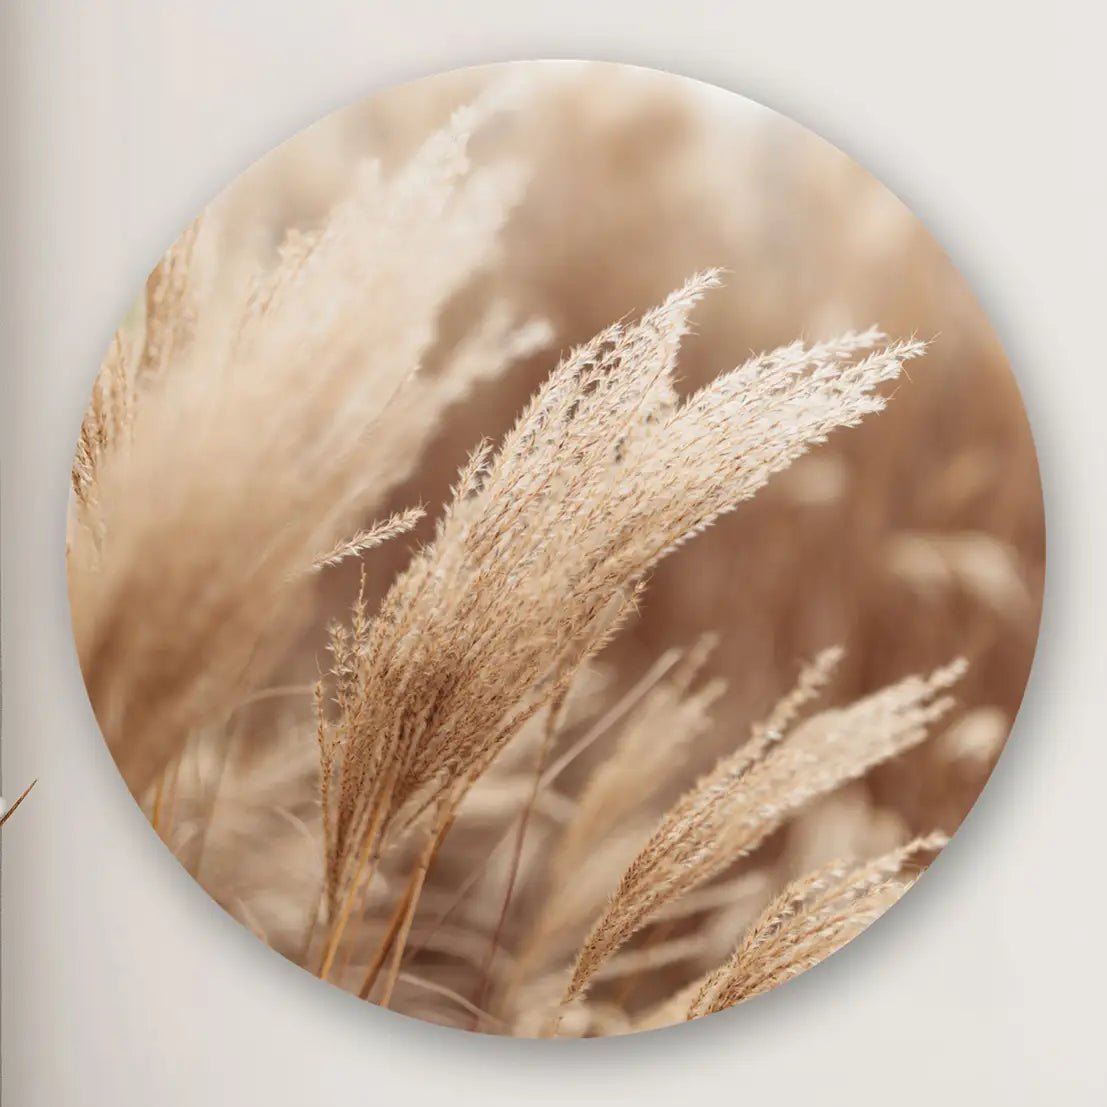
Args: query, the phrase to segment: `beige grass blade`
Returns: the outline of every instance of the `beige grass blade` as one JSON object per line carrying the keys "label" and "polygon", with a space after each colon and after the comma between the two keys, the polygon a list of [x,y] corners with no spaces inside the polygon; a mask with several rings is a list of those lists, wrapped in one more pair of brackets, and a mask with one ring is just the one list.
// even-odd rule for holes
{"label": "beige grass blade", "polygon": [[825,959],[856,936],[905,893],[915,878],[899,878],[906,864],[919,853],[939,851],[948,841],[944,834],[934,833],[866,863],[834,863],[791,884],[769,904],[726,963],[702,981],[684,1016],[690,1019],[717,1012],[779,985]]}
{"label": "beige grass blade", "polygon": [[[610,901],[578,955],[562,1002],[569,1003],[582,994],[599,968],[664,906],[701,884],[755,848],[794,810],[924,740],[930,725],[949,709],[952,700],[941,694],[965,672],[961,662],[923,677],[911,677],[843,708],[815,715],[783,735],[771,725],[725,759],[671,810],[623,876]],[[770,724],[794,711],[786,699],[784,709],[773,714]],[[799,687],[812,681],[806,674]]]}

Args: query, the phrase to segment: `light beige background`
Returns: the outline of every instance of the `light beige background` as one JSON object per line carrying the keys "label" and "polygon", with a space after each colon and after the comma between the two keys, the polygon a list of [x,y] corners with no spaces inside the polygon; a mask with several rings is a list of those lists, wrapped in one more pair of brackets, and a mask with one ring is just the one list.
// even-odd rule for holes
{"label": "light beige background", "polygon": [[[1097,101],[1106,91],[1084,5],[1057,3],[1032,16],[992,3],[674,4],[670,1],[515,3],[218,2],[7,0],[2,7],[3,293],[3,782],[9,799],[33,775],[41,784],[3,836],[3,1094],[9,1107],[257,1107],[372,1102],[647,1104],[726,1102],[1097,1104],[1107,1091],[1100,1029],[1106,898],[1100,863],[1107,756],[1103,616],[1107,603],[1103,355],[1094,335],[1102,315],[1105,168]],[[1009,749],[966,825],[908,901],[842,953],[783,990],[703,1023],[624,1040],[548,1043],[476,1038],[401,1019],[316,984],[237,927],[171,862],[128,795],[94,727],[71,644],[63,571],[64,511],[70,455],[91,377],[114,326],[158,254],[207,199],[250,161],[319,116],[388,84],[468,63],[537,56],[602,58],[669,69],[741,91],[801,120],[849,152],[898,192],[947,246],[990,312],[1019,376],[1038,441],[1047,500],[1050,568],[1041,652]]]}

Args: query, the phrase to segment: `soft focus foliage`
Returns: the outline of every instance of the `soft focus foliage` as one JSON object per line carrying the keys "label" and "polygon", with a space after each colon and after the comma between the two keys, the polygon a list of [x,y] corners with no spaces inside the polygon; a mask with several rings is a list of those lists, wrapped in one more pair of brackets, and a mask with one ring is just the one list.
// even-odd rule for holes
{"label": "soft focus foliage", "polygon": [[715,91],[647,72],[594,65],[546,64],[464,72],[390,92],[324,121],[247,171],[169,250],[106,356],[77,442],[67,548],[74,631],[91,702],[125,780],[174,854],[228,911],[286,957],[363,998],[445,1024],[521,1036],[619,1034],[708,1015],[786,981],[849,941],[902,894],[966,814],[1001,751],[1028,672],[1042,596],[1042,510],[1032,443],[1009,368],[981,312],[936,244],[894,198],[841,154],[786,121]]}

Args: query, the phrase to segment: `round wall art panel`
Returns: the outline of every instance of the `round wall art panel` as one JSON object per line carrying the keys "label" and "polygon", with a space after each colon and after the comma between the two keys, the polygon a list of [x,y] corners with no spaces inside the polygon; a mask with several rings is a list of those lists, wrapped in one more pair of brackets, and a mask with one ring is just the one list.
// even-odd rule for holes
{"label": "round wall art panel", "polygon": [[782,985],[847,943],[905,894],[961,823],[1002,751],[1028,675],[1038,630],[1044,567],[1043,509],[1034,448],[1017,387],[994,332],[942,249],[894,195],[839,151],[789,120],[728,92],[658,72],[594,63],[521,63],[455,72],[391,90],[329,117],[258,162],[215,199],[159,260],[105,355],[76,444],[68,526],[68,578],[75,640],[91,704],[119,772],[165,846],[221,907],[295,965],[368,1003],[455,1028],[531,1038],[618,1035],[698,1019]]}

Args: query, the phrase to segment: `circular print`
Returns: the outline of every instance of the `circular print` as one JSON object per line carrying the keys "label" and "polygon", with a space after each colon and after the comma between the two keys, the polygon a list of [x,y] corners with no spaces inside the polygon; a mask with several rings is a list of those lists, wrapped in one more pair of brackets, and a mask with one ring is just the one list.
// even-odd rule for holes
{"label": "circular print", "polygon": [[836,149],[790,121],[730,93],[662,73],[595,63],[522,63],[461,71],[398,88],[331,116],[261,160],[218,197],[162,256],[110,347],[92,392],[75,453],[67,551],[73,630],[90,701],[115,763],[158,836],[217,903],[289,961],[363,1000],[435,1023],[502,1035],[563,1038],[623,1034],[701,1018],[785,983],[850,941],[909,889],[967,814],[1003,747],[1032,663],[1042,597],[1045,525],[1034,448],[1016,385],[994,332],[944,252],[896,197]]}

